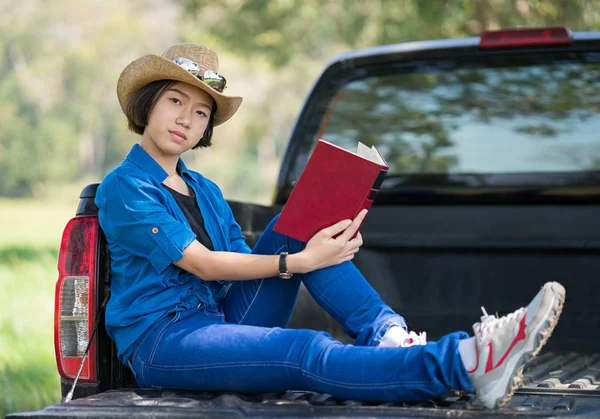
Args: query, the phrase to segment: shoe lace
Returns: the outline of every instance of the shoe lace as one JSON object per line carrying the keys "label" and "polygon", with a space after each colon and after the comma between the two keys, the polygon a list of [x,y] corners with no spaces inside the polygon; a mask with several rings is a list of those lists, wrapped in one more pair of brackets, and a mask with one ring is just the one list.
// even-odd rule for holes
{"label": "shoe lace", "polygon": [[480,328],[480,332],[478,337],[480,342],[484,342],[483,341],[488,333],[491,333],[495,330],[502,327],[506,324],[515,319],[519,317],[525,313],[525,306],[507,315],[500,317],[498,317],[488,314],[483,305],[481,308],[484,315],[481,318]]}

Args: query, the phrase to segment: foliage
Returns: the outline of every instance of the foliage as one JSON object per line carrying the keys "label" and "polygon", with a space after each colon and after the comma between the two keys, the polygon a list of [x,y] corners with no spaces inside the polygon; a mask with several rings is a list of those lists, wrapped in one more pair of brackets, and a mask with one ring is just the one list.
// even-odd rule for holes
{"label": "foliage", "polygon": [[597,29],[600,16],[597,0],[441,0],[431,1],[407,0],[340,0],[336,1],[318,0],[227,0],[216,2],[209,0],[181,0],[187,13],[192,15],[226,46],[238,53],[247,56],[259,54],[276,66],[286,65],[297,55],[314,59],[325,59],[329,57],[333,46],[340,46],[346,49],[354,49],[399,42],[481,35],[482,30],[512,27],[553,26],[559,25],[582,31]]}
{"label": "foliage", "polygon": [[[151,3],[162,6],[160,12],[168,12],[172,7],[169,2],[136,1],[124,3],[113,0],[102,2],[82,2],[71,0],[57,3],[38,0],[24,0],[19,2],[10,2],[4,15],[11,15],[0,26],[0,157],[0,196],[28,196],[36,194],[49,182],[70,181],[82,175],[92,174],[98,177],[122,158],[127,143],[124,130],[116,128],[123,122],[116,100],[115,85],[120,69],[131,59],[149,46],[174,41],[161,30],[149,30],[160,18],[156,10],[151,9],[139,14]],[[170,25],[162,25],[166,33]]]}
{"label": "foliage", "polygon": [[[122,68],[133,59],[147,53],[159,53],[172,43],[183,41],[203,43],[218,50],[230,81],[232,95],[243,93],[246,103],[237,117],[214,134],[222,152],[217,153],[222,165],[234,159],[246,166],[245,184],[231,181],[220,170],[210,169],[205,174],[221,183],[227,195],[243,196],[247,189],[260,190],[260,196],[269,196],[282,151],[303,97],[321,68],[336,52],[404,41],[477,35],[483,30],[503,27],[565,25],[574,30],[596,29],[600,20],[600,3],[596,0],[420,0],[272,0],[226,0],[218,2],[204,0],[64,1],[23,0],[19,2],[5,2],[1,7],[4,16],[11,16],[0,24],[0,171],[0,196],[27,196],[40,194],[49,183],[76,180],[84,176],[97,181],[122,159],[136,137],[127,131],[115,94],[116,81]],[[205,157],[194,159],[204,171]]]}

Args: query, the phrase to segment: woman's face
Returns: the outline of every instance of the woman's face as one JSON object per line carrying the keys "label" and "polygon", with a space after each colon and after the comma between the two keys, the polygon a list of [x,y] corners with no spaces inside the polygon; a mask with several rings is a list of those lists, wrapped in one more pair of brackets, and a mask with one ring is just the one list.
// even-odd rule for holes
{"label": "woman's face", "polygon": [[163,156],[177,156],[190,149],[198,143],[203,136],[209,121],[213,100],[209,94],[194,86],[181,82],[176,82],[165,91],[159,98],[149,116],[149,120],[142,137],[142,147],[152,154],[156,153]]}

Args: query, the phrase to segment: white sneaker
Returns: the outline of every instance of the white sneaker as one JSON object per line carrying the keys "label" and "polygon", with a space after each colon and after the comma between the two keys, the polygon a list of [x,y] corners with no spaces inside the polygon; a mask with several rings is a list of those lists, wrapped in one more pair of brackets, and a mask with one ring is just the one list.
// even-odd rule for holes
{"label": "white sneaker", "polygon": [[479,400],[488,408],[497,408],[506,404],[521,383],[523,378],[522,374],[525,364],[536,356],[548,339],[557,323],[563,306],[566,292],[563,286],[555,282],[550,282],[545,284],[526,308],[522,308],[506,316],[499,318],[490,315],[482,308],[484,314],[481,318],[481,322],[473,325],[475,336],[477,355],[477,364],[474,370],[468,372]]}

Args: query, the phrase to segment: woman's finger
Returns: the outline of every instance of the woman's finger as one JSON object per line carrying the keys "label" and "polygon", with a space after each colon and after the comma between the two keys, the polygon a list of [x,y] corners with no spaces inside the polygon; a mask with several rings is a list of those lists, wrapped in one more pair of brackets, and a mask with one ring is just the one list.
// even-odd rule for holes
{"label": "woman's finger", "polygon": [[349,253],[350,254],[356,254],[360,249],[360,247],[355,247],[357,248],[352,248]]}
{"label": "woman's finger", "polygon": [[316,234],[322,234],[330,238],[335,236],[342,232],[346,229],[352,224],[351,220],[343,220],[331,226],[327,227],[323,229],[319,232]]}
{"label": "woman's finger", "polygon": [[339,237],[339,239],[348,242],[354,235],[357,231],[366,216],[368,210],[364,209],[359,212],[359,213],[354,219],[350,225],[344,231]]}
{"label": "woman's finger", "polygon": [[357,236],[353,239],[348,242],[348,245],[353,246],[358,246],[358,247],[362,246],[363,242],[361,233],[359,232]]}
{"label": "woman's finger", "polygon": [[357,247],[358,248],[347,248],[345,252],[340,256],[342,259],[343,260],[348,257],[351,256],[353,256],[361,249]]}
{"label": "woman's finger", "polygon": [[343,258],[342,258],[341,262],[351,261],[354,257],[354,254],[347,256]]}

